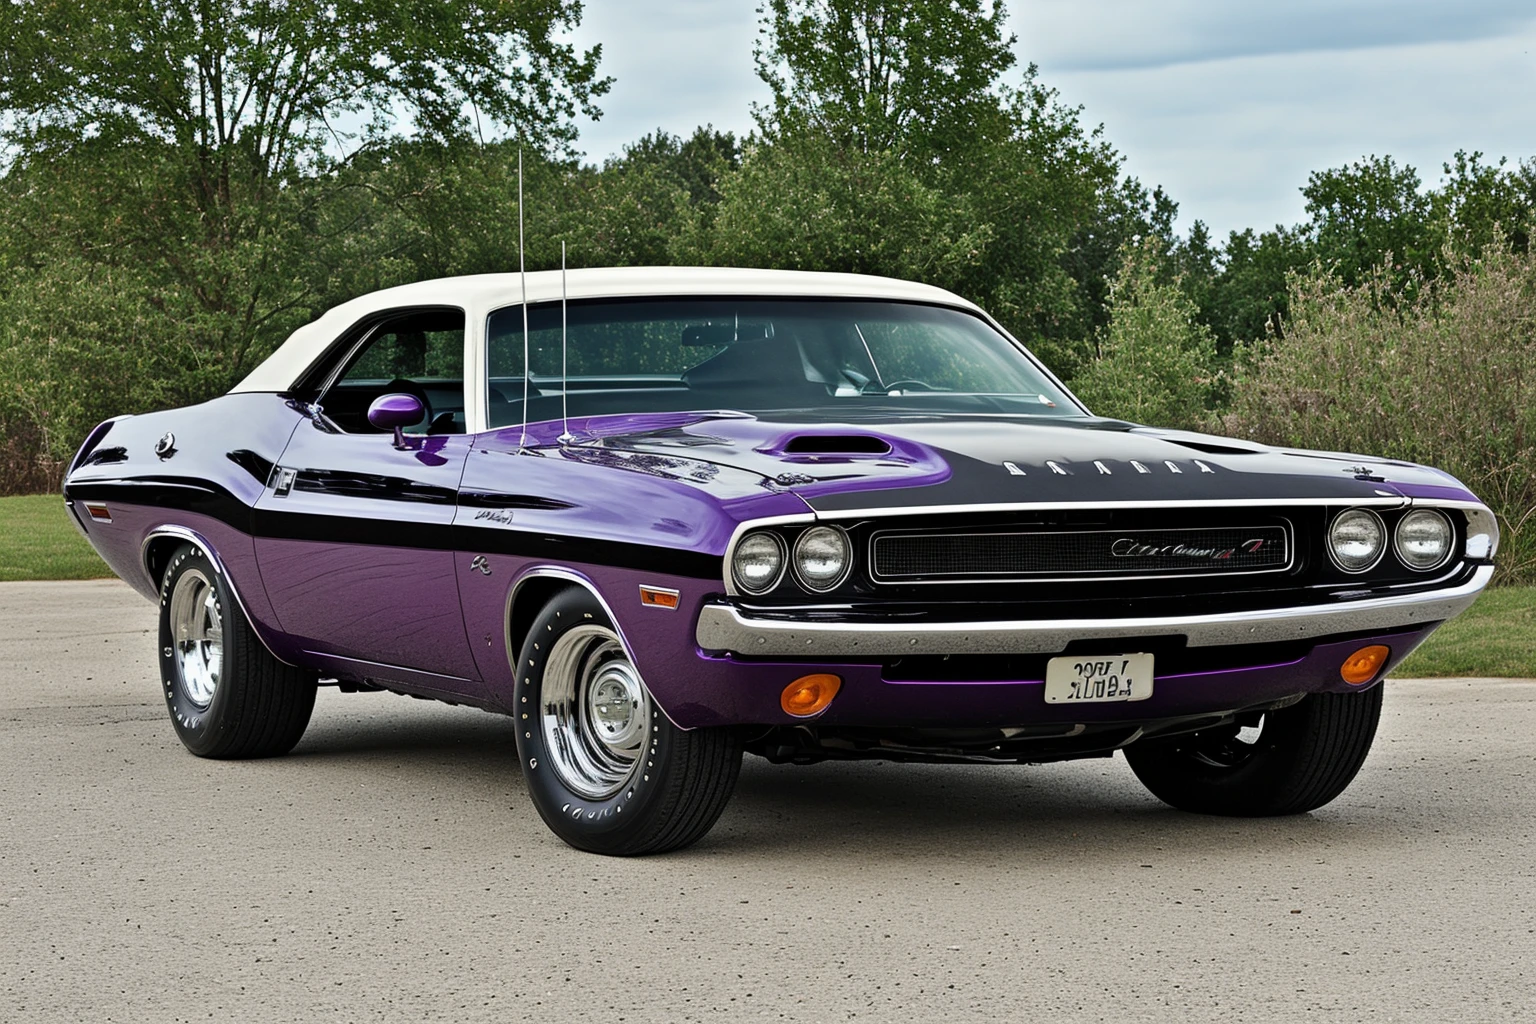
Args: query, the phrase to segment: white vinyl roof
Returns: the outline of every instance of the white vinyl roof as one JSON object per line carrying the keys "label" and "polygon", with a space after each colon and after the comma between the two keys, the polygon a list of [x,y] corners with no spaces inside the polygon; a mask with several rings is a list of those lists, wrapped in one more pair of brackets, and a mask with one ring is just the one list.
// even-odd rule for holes
{"label": "white vinyl roof", "polygon": [[[566,274],[565,294],[569,300],[655,296],[771,296],[901,300],[953,306],[981,312],[974,304],[942,288],[889,278],[850,274],[727,268],[637,267],[569,270]],[[231,391],[236,392],[279,392],[287,390],[339,335],[365,316],[396,308],[449,305],[465,309],[467,333],[479,336],[476,326],[493,310],[522,301],[522,279],[517,273],[466,276],[423,281],[366,294],[337,306],[295,332]],[[526,274],[527,299],[531,303],[558,300],[562,294],[561,271],[545,271]]]}

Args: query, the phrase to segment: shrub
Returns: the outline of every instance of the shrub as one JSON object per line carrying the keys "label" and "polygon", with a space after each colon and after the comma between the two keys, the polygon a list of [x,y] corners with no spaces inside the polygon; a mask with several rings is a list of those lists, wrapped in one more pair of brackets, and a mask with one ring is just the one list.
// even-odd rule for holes
{"label": "shrub", "polygon": [[1226,431],[1275,444],[1367,453],[1436,465],[1462,480],[1497,512],[1503,533],[1500,580],[1505,583],[1536,581],[1536,256],[1492,247],[1478,260],[1463,260],[1445,279],[1412,295],[1381,272],[1355,288],[1322,271],[1291,279],[1288,322],[1283,336],[1250,351],[1236,381],[1231,412],[1222,420]]}
{"label": "shrub", "polygon": [[1223,376],[1218,372],[1215,339],[1207,327],[1196,320],[1198,310],[1176,283],[1158,281],[1158,256],[1151,245],[1128,250],[1110,292],[1110,321],[1100,336],[1097,354],[1072,381],[1073,390],[1097,414],[1158,426],[1197,429],[1206,422]]}

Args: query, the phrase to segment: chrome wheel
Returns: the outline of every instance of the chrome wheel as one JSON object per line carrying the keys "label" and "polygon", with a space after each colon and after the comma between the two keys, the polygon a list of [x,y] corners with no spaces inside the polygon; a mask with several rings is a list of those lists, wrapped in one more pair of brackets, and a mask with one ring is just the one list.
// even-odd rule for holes
{"label": "chrome wheel", "polygon": [[548,654],[541,693],[541,724],[551,766],[567,788],[589,799],[601,800],[619,793],[640,766],[653,709],[649,694],[614,632],[605,626],[580,625],[561,634]]}
{"label": "chrome wheel", "polygon": [[202,571],[189,568],[177,578],[170,597],[169,614],[173,651],[179,684],[187,700],[198,709],[207,709],[213,700],[222,672],[223,644],[223,620],[216,589]]}

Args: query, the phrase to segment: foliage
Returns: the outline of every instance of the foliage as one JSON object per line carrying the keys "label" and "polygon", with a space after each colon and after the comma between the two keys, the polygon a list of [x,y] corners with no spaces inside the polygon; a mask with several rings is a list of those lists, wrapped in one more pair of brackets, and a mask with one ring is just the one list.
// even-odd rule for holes
{"label": "foliage", "polygon": [[1285,335],[1252,351],[1238,375],[1226,430],[1275,444],[1374,454],[1438,466],[1462,480],[1498,514],[1503,534],[1500,576],[1504,582],[1536,580],[1536,312],[1536,253],[1517,254],[1492,245],[1480,259],[1455,262],[1444,280],[1415,292],[1394,282],[1391,267],[1381,267],[1362,284],[1353,288],[1325,269],[1293,278],[1289,300],[1291,315]]}
{"label": "foliage", "polygon": [[0,101],[11,114],[10,137],[26,145],[101,136],[113,140],[156,139],[228,169],[236,155],[265,178],[284,174],[299,158],[317,153],[349,117],[367,116],[367,135],[382,134],[397,103],[408,109],[418,132],[432,138],[481,137],[494,125],[511,126],[533,145],[568,145],[575,137],[570,121],[578,110],[596,115],[592,102],[610,83],[597,77],[598,47],[582,54],[556,38],[580,20],[580,0],[384,0],[194,3],[187,0],[58,0],[0,5]]}
{"label": "foliage", "polygon": [[1223,377],[1217,370],[1216,346],[1211,331],[1197,320],[1198,310],[1175,283],[1159,281],[1159,256],[1154,242],[1128,250],[1110,293],[1110,316],[1107,328],[1100,335],[1097,355],[1073,381],[1074,391],[1095,413],[1161,427],[1198,429],[1205,423]]}
{"label": "foliage", "polygon": [[926,184],[891,153],[853,150],[813,136],[797,136],[748,151],[739,172],[725,178],[711,227],[699,238],[699,261],[727,265],[881,274],[959,287],[966,272],[978,266],[990,232],[985,224],[978,225],[964,196],[955,196]]}
{"label": "foliage", "polygon": [[1014,37],[1004,35],[1006,12],[1000,0],[987,5],[981,0],[768,0],[762,8],[761,38],[754,52],[758,73],[773,93],[772,105],[754,110],[766,136],[805,134],[825,137],[838,146],[864,153],[888,152],[923,164],[1007,131],[996,83],[1016,61],[1012,51]]}

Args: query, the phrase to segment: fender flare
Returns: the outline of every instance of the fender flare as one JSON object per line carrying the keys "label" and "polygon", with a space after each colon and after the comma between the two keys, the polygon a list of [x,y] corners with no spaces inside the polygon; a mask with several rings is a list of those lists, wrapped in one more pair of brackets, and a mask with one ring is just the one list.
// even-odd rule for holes
{"label": "fender flare", "polygon": [[250,614],[240,591],[240,587],[225,566],[216,549],[203,535],[189,528],[172,524],[167,524],[155,528],[147,533],[141,545],[140,562],[151,591],[158,595],[160,591],[160,582],[153,569],[150,559],[151,550],[157,540],[172,539],[193,544],[208,558],[216,573],[223,578],[241,613],[262,645],[271,656],[284,664],[297,667],[296,663],[279,655],[266,635],[266,628]]}

